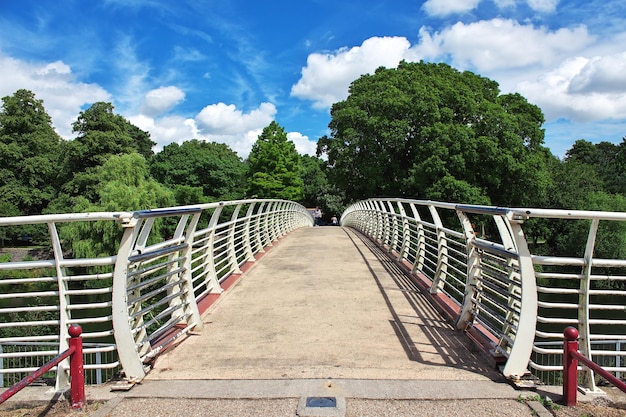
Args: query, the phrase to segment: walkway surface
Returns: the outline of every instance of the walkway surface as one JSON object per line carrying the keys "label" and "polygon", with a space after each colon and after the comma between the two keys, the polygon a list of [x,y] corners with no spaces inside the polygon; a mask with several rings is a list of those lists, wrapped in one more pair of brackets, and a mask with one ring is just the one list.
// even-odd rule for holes
{"label": "walkway surface", "polygon": [[[300,228],[282,240],[259,261],[203,315],[204,331],[189,336],[177,346],[158,358],[147,378],[128,392],[115,396],[96,413],[100,416],[164,416],[168,415],[273,416],[317,415],[330,416],[532,416],[531,408],[517,400],[519,395],[486,360],[467,337],[442,318],[413,284],[376,246],[353,231],[337,227]],[[302,400],[308,397],[335,398],[339,404],[333,408],[303,407]]]}

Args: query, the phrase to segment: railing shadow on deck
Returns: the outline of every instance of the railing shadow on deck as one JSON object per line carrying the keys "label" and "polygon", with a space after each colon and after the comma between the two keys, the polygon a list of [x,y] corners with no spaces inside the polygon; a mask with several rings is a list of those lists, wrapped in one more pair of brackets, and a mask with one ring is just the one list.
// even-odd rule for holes
{"label": "railing shadow on deck", "polygon": [[[390,323],[409,360],[433,366],[443,366],[461,369],[499,380],[503,380],[479,349],[469,338],[466,334],[455,329],[452,323],[428,300],[428,296],[397,263],[377,244],[357,231],[350,228],[346,233],[355,246],[372,275],[381,294],[393,318]],[[381,264],[397,286],[397,288],[389,287],[384,285],[372,265],[355,240],[359,239],[371,252]],[[399,315],[390,298],[391,291],[400,291],[404,296],[407,302],[415,312],[415,316]],[[428,338],[428,343],[420,343],[415,341],[410,331],[410,326],[419,326],[424,335]],[[443,363],[426,359],[422,351],[422,347],[430,349],[434,349],[441,358]],[[424,324],[409,323],[417,318],[424,320]]]}

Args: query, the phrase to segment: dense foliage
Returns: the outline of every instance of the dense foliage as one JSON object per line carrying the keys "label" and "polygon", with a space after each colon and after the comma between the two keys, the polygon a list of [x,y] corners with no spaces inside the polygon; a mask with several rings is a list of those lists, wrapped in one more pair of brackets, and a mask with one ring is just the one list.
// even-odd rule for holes
{"label": "dense foliage", "polygon": [[332,106],[331,134],[318,141],[318,153],[328,155],[330,180],[351,200],[369,196],[407,197],[457,202],[517,206],[537,205],[545,195],[548,182],[547,164],[551,154],[543,147],[542,112],[518,94],[500,95],[497,83],[469,72],[460,72],[444,64],[411,63],[401,62],[397,69],[380,68],[372,75],[365,75],[353,82],[347,99]]}
{"label": "dense foliage", "polygon": [[176,195],[176,202],[180,205],[227,200],[240,199],[244,197],[245,171],[245,165],[233,150],[224,144],[200,141],[195,139],[181,144],[173,143],[164,147],[162,151],[155,155],[151,160],[150,172],[156,180],[174,188]]}
{"label": "dense foliage", "polygon": [[300,158],[293,143],[288,140],[285,130],[273,120],[263,131],[253,146],[248,161],[249,168],[248,177],[248,194],[261,198],[277,198],[298,201],[303,200],[303,181],[301,177],[301,167]]}
{"label": "dense foliage", "polygon": [[50,119],[43,106],[43,102],[35,98],[32,92],[25,90],[19,90],[12,96],[4,97],[0,117],[0,215],[23,215],[40,213],[54,197],[57,191],[54,187],[58,161],[61,154],[63,141],[53,128]]}

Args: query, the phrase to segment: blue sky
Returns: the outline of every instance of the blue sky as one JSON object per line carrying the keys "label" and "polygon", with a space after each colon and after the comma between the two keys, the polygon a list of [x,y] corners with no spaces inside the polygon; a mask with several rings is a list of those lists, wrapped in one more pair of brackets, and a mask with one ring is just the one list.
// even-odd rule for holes
{"label": "blue sky", "polygon": [[72,139],[71,122],[95,101],[112,101],[117,111],[140,128],[149,131],[159,150],[167,144],[196,138],[226,143],[245,158],[261,130],[274,119],[285,128],[301,153],[314,154],[316,140],[328,132],[330,104],[345,99],[350,81],[381,66],[394,68],[400,60],[445,62],[461,70],[469,70],[499,82],[502,93],[517,92],[541,107],[546,117],[546,144],[556,156],[563,156],[576,139],[620,143],[626,134],[626,3],[622,0],[383,0],[337,1],[323,0],[217,1],[115,0],[93,1],[65,0],[0,0],[0,96],[8,96],[20,88],[31,89],[43,102],[58,132],[65,138]]}

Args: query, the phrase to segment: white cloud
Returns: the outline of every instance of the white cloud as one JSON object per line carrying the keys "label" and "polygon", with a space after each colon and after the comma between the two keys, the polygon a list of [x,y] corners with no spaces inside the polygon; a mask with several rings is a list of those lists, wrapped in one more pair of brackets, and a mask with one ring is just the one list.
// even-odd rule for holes
{"label": "white cloud", "polygon": [[530,8],[538,12],[546,13],[550,13],[555,11],[558,4],[560,0],[528,0],[528,4]]}
{"label": "white cloud", "polygon": [[342,48],[334,52],[310,54],[299,81],[292,87],[291,95],[303,99],[312,100],[316,108],[327,108],[334,103],[345,99],[351,82],[366,73],[371,73],[380,66],[395,67],[400,60],[415,61],[426,59],[433,61],[447,61],[457,68],[472,70],[483,75],[498,75],[499,71],[517,71],[522,78],[531,74],[529,68],[553,67],[575,52],[584,48],[595,41],[584,26],[553,31],[531,25],[523,25],[513,20],[495,19],[467,24],[460,22],[439,32],[431,32],[426,26],[420,29],[420,42],[412,46],[405,37],[375,37],[365,40],[360,47]]}
{"label": "white cloud", "polygon": [[203,135],[200,135],[194,120],[174,115],[162,117],[157,119],[144,115],[135,115],[127,118],[131,123],[143,130],[149,132],[153,141],[158,143],[153,151],[158,152],[166,145],[174,142],[181,143],[186,140],[195,139],[193,138],[201,139]]}
{"label": "white cloud", "polygon": [[272,122],[276,113],[276,107],[270,103],[261,103],[258,108],[254,109],[246,114],[232,105],[221,103],[207,105],[193,118],[186,118],[174,115],[161,117],[154,117],[148,114],[142,114],[134,116],[128,118],[130,122],[143,130],[150,132],[152,140],[157,143],[155,151],[159,151],[166,145],[173,142],[179,143],[193,139],[222,143],[226,144],[242,158],[247,157],[253,145],[264,128]]}
{"label": "white cloud", "polygon": [[63,138],[70,139],[74,137],[71,126],[85,105],[90,105],[99,101],[111,101],[111,95],[99,85],[79,82],[69,66],[61,61],[48,63],[34,62],[27,62],[9,57],[0,53],[0,97],[12,95],[19,89],[26,89],[32,91],[38,99],[44,100],[44,107],[52,119],[55,129]]}
{"label": "white cloud", "polygon": [[569,91],[573,93],[587,93],[592,92],[614,94],[622,94],[626,93],[626,52],[602,57],[595,57],[587,61],[586,63],[571,80],[569,87]]}
{"label": "white cloud", "polygon": [[287,135],[288,140],[292,141],[294,144],[298,153],[302,155],[306,154],[312,156],[316,156],[317,143],[309,140],[308,136],[305,136],[298,132],[288,132]]}
{"label": "white cloud", "polygon": [[[428,15],[436,17],[444,17],[457,14],[463,14],[476,9],[482,0],[428,0],[423,4],[422,8]],[[543,13],[551,13],[556,10],[559,0],[527,0],[528,6],[536,12]],[[518,0],[493,0],[493,3],[500,9],[515,7]]]}
{"label": "white cloud", "polygon": [[291,95],[300,98],[314,101],[314,106],[318,108],[324,108],[347,97],[349,84],[365,73],[373,73],[379,66],[395,67],[408,51],[411,43],[404,37],[373,37],[364,41],[362,45],[350,48],[343,48],[332,53],[316,53],[310,54],[307,60],[307,66],[302,69],[302,75],[300,79],[291,89]]}
{"label": "white cloud", "polygon": [[219,135],[230,135],[265,127],[272,121],[276,113],[276,107],[270,103],[262,103],[258,108],[253,110],[246,114],[239,110],[232,104],[228,105],[222,102],[209,105],[202,109],[196,117],[196,120],[199,126],[205,133]]}
{"label": "white cloud", "polygon": [[174,86],[169,86],[167,87],[161,87],[150,91],[146,94],[143,102],[140,108],[140,113],[144,115],[155,116],[166,112],[171,109],[179,103],[185,98],[185,92]]}
{"label": "white cloud", "polygon": [[450,56],[454,66],[466,69],[475,69],[479,72],[487,72],[499,69],[523,67],[533,65],[549,65],[560,62],[565,57],[587,46],[594,40],[585,26],[579,26],[571,29],[565,28],[554,31],[542,27],[537,28],[532,25],[522,25],[512,19],[496,19],[466,24],[460,22],[439,32],[431,33],[424,26],[420,30],[421,43],[415,47],[420,55],[434,59]]}
{"label": "white cloud", "polygon": [[453,14],[458,14],[467,12],[477,7],[481,0],[427,0],[422,7],[426,13],[432,16],[439,16],[441,17]]}
{"label": "white cloud", "polygon": [[[557,118],[565,118],[578,122],[587,122],[595,120],[618,119],[626,117],[626,76],[615,71],[626,67],[626,54],[620,54],[603,58],[590,59],[583,57],[578,57],[567,60],[553,70],[546,73],[535,81],[526,81],[519,84],[520,93],[541,107],[548,120],[553,120]],[[609,68],[615,64],[618,68]]]}
{"label": "white cloud", "polygon": [[195,118],[199,131],[203,138],[209,140],[227,144],[232,149],[241,157],[245,158],[249,153],[253,144],[261,133],[263,128],[270,124],[274,119],[276,112],[276,107],[271,103],[264,102],[260,104],[258,108],[252,110],[248,113],[244,113],[233,105],[227,105],[222,102],[206,106]]}

